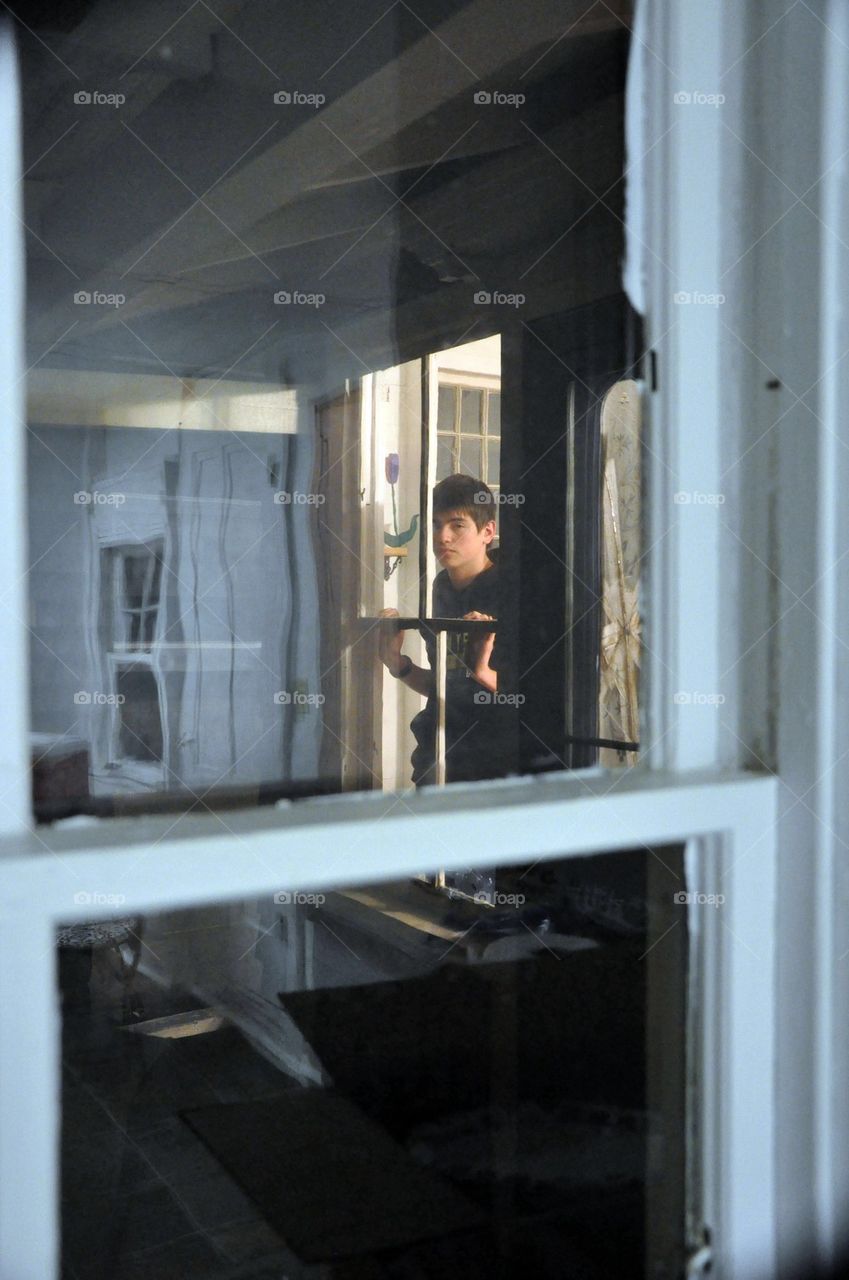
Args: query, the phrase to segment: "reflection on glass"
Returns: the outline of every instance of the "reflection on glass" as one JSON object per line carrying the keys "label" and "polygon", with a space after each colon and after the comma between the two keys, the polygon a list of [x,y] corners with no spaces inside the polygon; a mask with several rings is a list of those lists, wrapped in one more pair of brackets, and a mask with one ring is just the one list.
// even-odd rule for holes
{"label": "reflection on glass", "polygon": [[159,689],[153,673],[148,669],[131,666],[124,666],[117,671],[116,679],[118,714],[120,724],[117,754],[118,759],[107,761],[105,767],[109,769],[120,769],[120,761],[123,757],[133,761],[161,761],[163,756],[163,742],[162,723],[159,707]]}
{"label": "reflection on glass", "polygon": [[[632,6],[624,0],[571,15],[530,0],[519,24],[507,0],[486,15],[462,0],[428,8],[317,5],[310,24],[274,24],[261,6],[241,6],[223,25],[211,10],[164,1],[157,11],[168,40],[123,25],[107,9],[19,24],[27,239],[27,420],[33,781],[40,819],[87,811],[105,815],[173,802],[261,801],[326,791],[410,787],[416,779],[414,722],[438,685],[439,609],[488,614],[502,660],[491,688],[474,676],[446,693],[447,722],[468,691],[500,699],[499,773],[571,767],[572,710],[581,699],[597,708],[579,764],[597,763],[601,741],[636,734],[636,683],[608,629],[601,689],[596,639],[571,668],[562,641],[586,614],[596,632],[623,620],[609,589],[573,609],[559,573],[570,546],[626,519],[605,515],[597,457],[579,477],[586,508],[567,499],[568,378],[610,386],[631,376],[637,322],[621,292],[624,86]],[[433,488],[456,474],[481,482],[494,498],[492,550],[502,591],[498,613],[448,596],[433,533]],[[402,654],[425,676],[408,679],[379,662],[381,613],[391,608],[408,621]],[[454,629],[445,660],[489,642],[484,631]],[[440,738],[435,786],[453,776]]]}
{"label": "reflection on glass", "polygon": [[[639,596],[641,552],[640,523],[640,390],[634,381],[622,381],[610,389],[602,406],[603,528],[603,592],[604,620],[601,645],[600,715],[600,737],[630,743],[639,742],[639,680],[641,632]],[[636,762],[637,752],[603,747],[601,763]]]}
{"label": "reflection on glass", "polygon": [[[533,1275],[604,1280],[683,1274],[686,1073],[687,909],[675,900],[685,881],[680,847],[504,866],[478,897],[461,899],[410,878],[318,891],[282,889],[261,899],[59,930],[63,1023],[63,1258],[67,1272],[101,1280],[125,1274],[141,1253],[146,1274],[279,1275],[347,1280],[359,1276],[470,1277]],[[262,1269],[232,1263],[261,1251]]]}

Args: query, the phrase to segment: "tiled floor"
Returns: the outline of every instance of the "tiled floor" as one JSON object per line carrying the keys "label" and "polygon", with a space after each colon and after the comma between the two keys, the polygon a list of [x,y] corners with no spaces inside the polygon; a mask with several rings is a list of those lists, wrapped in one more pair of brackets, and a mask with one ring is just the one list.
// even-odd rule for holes
{"label": "tiled floor", "polygon": [[229,1026],[202,1036],[163,1040],[122,1030],[126,1025],[190,1008],[197,1003],[180,993],[164,993],[137,974],[130,998],[116,975],[119,965],[114,952],[95,953],[90,984],[77,954],[61,952],[64,990],[62,1219],[63,1275],[68,1280],[193,1280],[276,1280],[321,1276],[321,1269],[301,1267],[234,1181],[178,1115],[190,1106],[273,1096],[290,1088],[287,1078],[253,1051],[239,1033]]}

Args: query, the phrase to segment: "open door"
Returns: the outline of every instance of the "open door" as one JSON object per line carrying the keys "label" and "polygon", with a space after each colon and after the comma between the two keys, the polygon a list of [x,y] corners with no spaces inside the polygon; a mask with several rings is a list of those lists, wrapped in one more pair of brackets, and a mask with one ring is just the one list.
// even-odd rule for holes
{"label": "open door", "polygon": [[371,602],[380,583],[374,533],[363,486],[362,411],[363,399],[358,385],[316,406],[317,468],[314,486],[318,516],[319,599],[321,672],[324,718],[319,771],[321,778],[338,779],[340,789],[372,789],[381,785],[381,747],[379,701],[369,642],[356,624],[365,598]]}

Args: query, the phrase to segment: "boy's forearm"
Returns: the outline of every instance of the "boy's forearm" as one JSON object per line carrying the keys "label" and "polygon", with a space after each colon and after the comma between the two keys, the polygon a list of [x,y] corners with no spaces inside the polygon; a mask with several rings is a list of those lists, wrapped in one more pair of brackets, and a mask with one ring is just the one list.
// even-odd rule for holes
{"label": "boy's forearm", "polygon": [[406,686],[422,696],[429,697],[434,692],[433,674],[430,670],[421,668],[412,662],[409,669],[404,676],[399,678]]}
{"label": "boy's forearm", "polygon": [[497,692],[497,671],[488,666],[476,668],[473,672],[473,678],[483,687],[491,692]]}
{"label": "boy's forearm", "polygon": [[413,663],[409,656],[398,653],[381,652],[381,660],[391,676],[422,696],[429,697],[434,691],[433,673],[428,669],[424,669]]}

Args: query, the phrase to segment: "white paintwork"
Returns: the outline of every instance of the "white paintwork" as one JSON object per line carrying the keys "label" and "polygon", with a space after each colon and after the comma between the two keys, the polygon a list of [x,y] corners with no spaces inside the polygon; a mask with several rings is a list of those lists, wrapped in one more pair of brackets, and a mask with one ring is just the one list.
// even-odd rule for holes
{"label": "white paintwork", "polygon": [[[786,818],[773,827],[777,786],[773,779],[653,776],[641,771],[614,784],[601,778],[459,788],[449,796],[409,796],[378,825],[376,800],[326,802],[304,808],[305,826],[291,822],[296,809],[238,817],[193,819],[161,840],[167,820],[77,826],[45,837],[7,836],[0,851],[0,1250],[4,1277],[45,1280],[55,1273],[58,1022],[49,931],[51,920],[69,917],[78,890],[125,893],[128,908],[154,910],[263,893],[275,888],[369,879],[431,865],[435,840],[451,843],[442,861],[449,868],[463,843],[473,839],[482,863],[527,853],[549,856],[689,837],[689,869],[701,885],[719,860],[729,912],[691,913],[704,975],[701,1029],[695,1049],[700,1078],[704,1206],[716,1242],[714,1274],[726,1280],[765,1280],[782,1273],[776,1259],[776,1226],[791,1204],[781,1186],[779,1138],[801,1154],[789,1177],[814,1210],[820,1252],[827,1257],[841,1223],[849,1178],[847,967],[846,799],[828,776],[806,800],[813,815],[798,850],[817,910],[796,901],[788,864],[776,864],[774,842],[794,830]],[[659,351],[660,392],[652,398],[649,491],[649,671],[652,765],[713,764],[719,752],[718,731],[708,711],[676,707],[671,697],[678,689],[710,691],[719,672],[718,595],[721,568],[734,575],[738,562],[721,558],[709,509],[674,510],[671,495],[688,486],[708,493],[717,482],[719,445],[728,427],[719,414],[718,314],[672,310],[675,288],[711,291],[722,225],[719,206],[725,154],[715,118],[684,118],[666,140],[674,88],[707,90],[723,63],[717,43],[722,31],[727,69],[756,5],[723,0],[646,1],[647,131],[646,195],[652,239],[646,262],[650,311],[648,341]],[[9,601],[22,602],[19,421],[21,234],[14,217],[18,126],[17,92],[8,36],[0,46],[0,237],[4,259],[0,378],[6,395],[2,578],[4,778],[21,778],[25,757],[24,632]],[[816,653],[819,685],[807,717],[787,715],[778,727],[778,758],[810,756],[819,771],[838,761],[846,745],[845,718],[831,712],[846,703],[844,644],[849,596],[844,572],[827,574],[846,535],[836,505],[846,489],[845,450],[824,430],[814,462],[820,485],[816,561],[826,577],[817,600],[819,623],[803,617],[805,631],[780,628],[789,668]],[[841,432],[842,366],[829,363],[846,350],[846,265],[836,243],[824,236],[818,264],[819,326],[810,336],[821,381],[819,409],[828,430]],[[824,88],[813,78],[796,89],[799,111],[816,120],[827,158],[841,155],[847,105],[846,12],[840,0],[813,0],[831,30]],[[798,969],[801,990],[814,992],[814,1035],[793,1052],[774,966],[780,952]],[[819,199],[832,224],[847,225],[844,161],[830,171]],[[787,543],[811,522],[783,490],[777,500]],[[0,824],[13,831],[25,825],[24,787],[11,788],[0,811]],[[765,40],[771,60],[749,62],[750,76],[767,64],[779,81],[789,49]],[[806,1064],[816,1067],[807,1092]],[[90,903],[75,914],[98,914]],[[463,850],[464,866],[479,859]]]}
{"label": "white paintwork", "polygon": [[[427,534],[420,510],[420,475],[422,392],[422,361],[416,360],[363,377],[374,389],[374,413],[364,401],[362,412],[363,453],[374,452],[374,496],[364,517],[373,519],[375,541],[383,551],[382,532],[393,531],[392,489],[385,478],[385,460],[388,453],[397,452],[400,461],[399,478],[395,491],[399,532],[408,528],[414,515],[418,515],[417,532],[405,546],[406,556],[388,563],[396,565],[388,581],[383,578],[384,560],[380,563],[379,576],[365,572],[362,583],[361,613],[373,616],[383,607],[394,607],[405,617],[419,614],[419,540]],[[383,789],[388,790],[409,785],[411,771],[410,758],[416,743],[409,724],[423,705],[422,697],[381,668],[383,689],[382,768]],[[416,632],[407,631],[404,640],[404,652],[418,666],[427,666],[423,642]]]}
{"label": "white paintwork", "polygon": [[[121,895],[120,912],[153,912],[171,908],[413,875],[432,863],[436,849],[445,868],[654,845],[714,832],[721,845],[731,927],[712,922],[711,958],[718,975],[705,1012],[711,1031],[705,1098],[723,1097],[721,1117],[713,1135],[721,1153],[722,1172],[716,1197],[717,1231],[730,1261],[771,1256],[773,1216],[765,1210],[771,1178],[772,1070],[770,943],[772,937],[771,848],[776,786],[767,778],[657,775],[636,768],[618,776],[606,773],[454,788],[398,798],[380,793],[228,815],[226,825],[213,815],[67,825],[5,842],[0,852],[0,938],[5,939],[0,1061],[13,1064],[4,1081],[0,1119],[13,1140],[0,1146],[0,1182],[15,1186],[21,1167],[19,1143],[27,1136],[27,1224],[40,1223],[36,1254],[31,1230],[22,1231],[19,1200],[0,1197],[0,1250],[14,1280],[48,1280],[56,1244],[55,1187],[58,1010],[48,980],[52,957],[46,942],[51,922],[114,915],[116,903],[75,902],[77,894]],[[743,1278],[750,1273],[739,1268],[721,1274]],[[40,1057],[34,1070],[30,1057],[34,1042]]]}
{"label": "white paintwork", "polygon": [[57,985],[55,936],[50,917],[32,904],[25,878],[13,876],[3,883],[0,921],[0,1183],[0,1275],[7,1280],[51,1280],[58,1275],[59,1231],[58,1215],[61,1068],[61,1023]]}
{"label": "white paintwork", "polygon": [[501,339],[499,334],[494,334],[485,338],[462,344],[436,353],[434,359],[439,370],[443,372],[478,374],[500,379],[501,373]]}
{"label": "white paintwork", "polygon": [[644,663],[648,689],[648,740],[643,755],[654,767],[692,768],[719,763],[720,732],[716,704],[698,699],[721,695],[719,617],[720,577],[718,504],[703,499],[720,493],[719,444],[723,427],[720,388],[720,306],[675,303],[676,293],[713,295],[719,292],[721,232],[724,213],[721,122],[717,111],[698,103],[676,104],[675,94],[702,92],[719,81],[722,68],[721,33],[730,6],[715,0],[711,3],[648,3],[644,35],[650,72],[646,93],[647,118],[644,163],[649,237],[643,248],[648,281],[645,346],[656,353],[660,387],[647,398],[646,475],[649,503],[646,529],[648,601]]}
{"label": "white paintwork", "polygon": [[0,387],[2,391],[2,466],[0,470],[0,541],[3,551],[0,573],[0,647],[4,675],[0,685],[0,780],[0,833],[22,830],[30,818],[29,780],[27,639],[28,596],[26,579],[25,514],[25,447],[24,420],[25,390],[23,347],[24,337],[24,249],[21,218],[20,108],[18,78],[11,24],[5,14],[0,29],[0,243],[2,247],[2,271],[0,275]]}
{"label": "white paintwork", "polygon": [[721,906],[694,903],[688,908],[692,941],[688,1056],[692,1086],[688,1165],[691,1188],[689,1227],[694,1233],[693,1248],[702,1243],[699,1231],[705,1224],[710,1230],[711,1275],[731,1280],[770,1280],[776,1276],[777,1236],[775,1216],[775,1121],[772,1109],[776,1081],[774,992],[775,984],[775,910],[777,883],[773,821],[762,812],[751,812],[736,822],[732,833],[697,837],[688,843],[686,865],[689,892],[725,896]]}
{"label": "white paintwork", "polygon": [[726,549],[728,603],[739,589],[740,604],[729,611],[729,639],[738,693],[727,717],[754,767],[775,770],[781,778],[777,840],[775,1031],[775,1202],[780,1280],[794,1280],[845,1247],[849,1201],[849,1133],[846,1011],[849,1004],[846,786],[841,785],[846,753],[846,644],[849,604],[847,569],[845,384],[848,335],[845,314],[847,278],[847,39],[845,5],[812,0],[794,6],[744,5],[727,15],[739,62],[728,48],[724,111],[729,152],[725,186],[731,215],[724,258],[726,407],[725,482],[738,488],[739,501],[724,508],[735,543]]}
{"label": "white paintwork", "polygon": [[647,310],[646,294],[647,268],[645,247],[648,235],[646,224],[646,162],[648,127],[646,95],[651,70],[646,42],[648,5],[638,1],[635,9],[626,85],[625,153],[626,177],[625,259],[623,266],[623,286],[634,309],[643,316]]}
{"label": "white paintwork", "polygon": [[849,1065],[849,879],[846,852],[849,804],[837,764],[849,749],[849,734],[842,711],[847,701],[846,647],[841,638],[849,634],[849,575],[842,557],[847,544],[846,488],[849,478],[846,456],[846,372],[843,357],[849,343],[846,300],[849,283],[849,252],[841,230],[849,225],[847,85],[849,81],[849,8],[838,0],[828,0],[825,19],[832,38],[826,42],[822,103],[823,183],[821,214],[825,227],[821,259],[821,319],[819,353],[821,385],[819,409],[823,427],[819,465],[818,556],[820,567],[835,566],[834,572],[825,572],[820,585],[818,641],[819,696],[817,706],[816,809],[821,821],[816,824],[817,905],[815,1073],[815,1229],[820,1256],[834,1266],[844,1245],[849,1213]]}

